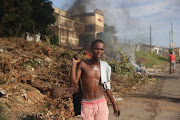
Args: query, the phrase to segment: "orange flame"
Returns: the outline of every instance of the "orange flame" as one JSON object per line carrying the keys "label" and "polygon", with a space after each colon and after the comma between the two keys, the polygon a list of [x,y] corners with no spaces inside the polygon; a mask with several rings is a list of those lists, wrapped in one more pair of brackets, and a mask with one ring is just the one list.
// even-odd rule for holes
{"label": "orange flame", "polygon": [[92,56],[91,54],[88,50],[88,47],[86,47],[85,57],[86,56],[89,60]]}

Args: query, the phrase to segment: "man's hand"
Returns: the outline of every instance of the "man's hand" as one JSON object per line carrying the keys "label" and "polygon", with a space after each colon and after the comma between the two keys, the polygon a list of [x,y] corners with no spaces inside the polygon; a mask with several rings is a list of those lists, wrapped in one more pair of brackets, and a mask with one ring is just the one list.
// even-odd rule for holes
{"label": "man's hand", "polygon": [[120,115],[120,111],[118,107],[116,106],[118,105],[114,106],[113,105],[114,112],[114,116],[119,117]]}
{"label": "man's hand", "polygon": [[116,103],[114,98],[113,97],[111,90],[106,90],[106,93],[109,99],[113,105],[114,112],[114,116],[119,117],[120,113],[120,111]]}
{"label": "man's hand", "polygon": [[73,56],[73,62],[78,63],[80,62],[80,59],[78,59],[76,60]]}

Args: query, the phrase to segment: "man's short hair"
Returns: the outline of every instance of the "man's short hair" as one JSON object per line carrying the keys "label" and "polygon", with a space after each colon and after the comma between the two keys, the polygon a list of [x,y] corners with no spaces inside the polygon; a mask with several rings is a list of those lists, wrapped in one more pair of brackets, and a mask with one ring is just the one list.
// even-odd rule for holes
{"label": "man's short hair", "polygon": [[94,44],[98,42],[103,43],[105,45],[104,41],[100,39],[96,39],[98,40],[94,40],[92,43],[91,48],[93,48]]}

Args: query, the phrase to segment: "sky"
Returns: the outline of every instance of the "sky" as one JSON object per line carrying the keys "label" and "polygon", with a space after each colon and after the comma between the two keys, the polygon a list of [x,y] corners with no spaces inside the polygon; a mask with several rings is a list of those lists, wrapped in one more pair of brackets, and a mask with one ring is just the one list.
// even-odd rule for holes
{"label": "sky", "polygon": [[[86,7],[86,11],[87,13],[94,12],[94,9],[99,9],[103,12],[105,20],[104,22],[108,24],[108,25],[112,25],[115,26],[117,32],[116,34],[118,37],[120,42],[124,42],[134,44],[141,43],[146,44],[150,44],[150,25],[151,27],[151,33],[152,45],[160,46],[165,47],[169,47],[170,45],[170,39],[172,42],[172,33],[173,33],[173,41],[175,45],[175,47],[180,47],[180,0],[84,0],[89,2],[83,2],[83,3]],[[61,9],[66,11],[67,10],[72,6],[75,1],[76,0],[49,0],[52,1],[54,7]],[[171,28],[171,22],[172,24],[173,31],[174,32],[168,32],[172,30]],[[171,33],[171,35],[168,34]]]}

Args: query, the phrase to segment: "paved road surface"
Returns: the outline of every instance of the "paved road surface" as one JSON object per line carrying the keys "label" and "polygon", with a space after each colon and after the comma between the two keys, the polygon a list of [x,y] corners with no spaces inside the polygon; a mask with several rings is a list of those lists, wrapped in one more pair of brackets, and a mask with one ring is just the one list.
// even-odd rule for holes
{"label": "paved road surface", "polygon": [[180,64],[177,64],[176,67],[177,70],[175,74],[171,74],[167,71],[160,73],[154,76],[159,80],[155,83],[152,83],[143,87],[140,91],[136,92],[134,96],[130,96],[123,98],[123,100],[118,102],[121,110],[121,115],[119,118],[115,118],[112,114],[113,110],[111,106],[110,109],[110,115],[109,120],[180,120]]}

